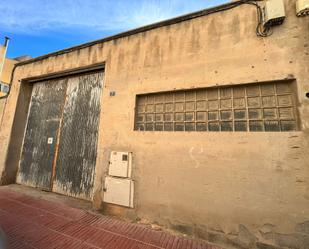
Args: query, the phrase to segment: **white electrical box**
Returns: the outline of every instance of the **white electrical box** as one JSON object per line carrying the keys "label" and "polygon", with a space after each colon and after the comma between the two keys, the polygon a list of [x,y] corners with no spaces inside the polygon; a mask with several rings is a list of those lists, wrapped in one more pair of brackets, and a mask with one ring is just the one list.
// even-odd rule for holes
{"label": "white electrical box", "polygon": [[129,178],[131,177],[132,165],[132,153],[130,152],[120,152],[112,151],[111,154],[110,158],[109,171],[109,175],[112,176],[127,178]]}
{"label": "white electrical box", "polygon": [[132,180],[128,179],[110,177],[106,177],[105,180],[104,191],[104,199],[103,197],[104,202],[133,208],[134,188],[134,183]]}
{"label": "white electrical box", "polygon": [[265,6],[265,24],[263,25],[275,26],[273,25],[278,25],[282,24],[285,18],[285,10],[284,1],[282,0],[267,0]]}
{"label": "white electrical box", "polygon": [[296,3],[296,10],[297,16],[304,16],[309,15],[309,0],[297,0]]}

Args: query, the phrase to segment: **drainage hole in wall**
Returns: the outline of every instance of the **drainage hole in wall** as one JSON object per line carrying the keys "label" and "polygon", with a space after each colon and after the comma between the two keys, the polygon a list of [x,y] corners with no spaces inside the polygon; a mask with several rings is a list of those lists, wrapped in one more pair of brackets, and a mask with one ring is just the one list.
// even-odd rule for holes
{"label": "drainage hole in wall", "polygon": [[307,98],[309,98],[309,92],[307,92],[306,95]]}

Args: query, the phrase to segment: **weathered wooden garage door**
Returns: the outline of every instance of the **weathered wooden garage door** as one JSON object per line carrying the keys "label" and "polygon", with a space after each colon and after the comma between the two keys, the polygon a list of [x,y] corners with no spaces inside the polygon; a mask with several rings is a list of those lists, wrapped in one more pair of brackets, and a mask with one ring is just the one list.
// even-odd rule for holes
{"label": "weathered wooden garage door", "polygon": [[100,112],[100,98],[102,89],[103,77],[103,73],[99,72],[76,76],[65,79],[47,81],[34,84],[22,155],[17,180],[17,182],[28,185],[41,188],[68,195],[86,199],[91,199],[93,186],[97,151],[98,129]]}
{"label": "weathered wooden garage door", "polygon": [[64,103],[67,80],[61,79],[63,80],[46,81],[34,84],[33,89],[29,113],[22,154],[17,181],[18,182],[27,185],[44,189],[49,190],[51,186],[51,182],[53,163],[55,151],[55,142],[48,143],[48,138],[56,139],[60,122],[62,108]]}
{"label": "weathered wooden garage door", "polygon": [[68,79],[67,97],[63,114],[63,122],[61,130],[59,148],[56,165],[56,171],[54,183],[54,191],[82,198],[89,198],[92,192],[97,151],[98,125],[100,112],[100,98],[102,86],[102,74],[91,74]]}

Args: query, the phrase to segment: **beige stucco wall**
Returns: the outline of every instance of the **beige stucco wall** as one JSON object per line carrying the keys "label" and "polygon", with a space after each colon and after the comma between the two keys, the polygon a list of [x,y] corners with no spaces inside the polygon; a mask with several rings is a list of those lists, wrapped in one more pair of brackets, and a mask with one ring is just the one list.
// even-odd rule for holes
{"label": "beige stucco wall", "polygon": [[1,45],[0,46],[0,59],[3,59],[4,54],[5,50],[5,47]]}
{"label": "beige stucco wall", "polygon": [[[0,99],[0,121],[1,123],[3,113],[6,100],[4,99]],[[1,92],[0,95],[1,97]]]}
{"label": "beige stucco wall", "polygon": [[[1,82],[8,84],[10,84],[11,77],[14,66],[17,61],[11,59],[5,58],[2,73],[0,79]],[[0,124],[2,119],[6,99],[0,99]],[[3,57],[5,52],[5,48],[4,46],[0,46],[0,63],[2,63]],[[5,96],[6,94],[7,93],[0,92],[0,98]]]}
{"label": "beige stucco wall", "polygon": [[[0,67],[2,64],[3,59],[5,51],[5,50],[4,46],[1,46],[0,44]],[[3,104],[1,103],[2,101],[0,103],[0,117],[3,112]],[[0,97],[4,95],[1,91],[0,93]],[[2,81],[2,77],[0,77],[0,81]],[[1,117],[0,119],[1,121]]]}
{"label": "beige stucco wall", "polygon": [[[18,61],[14,60],[6,58],[4,62],[4,63],[3,69],[1,77],[1,82],[8,84],[10,84],[12,73],[14,66],[17,62]],[[6,93],[0,92],[0,97],[2,97],[6,95]],[[1,107],[1,103],[0,106],[0,115],[2,112]]]}
{"label": "beige stucco wall", "polygon": [[[10,84],[12,73],[14,66],[17,61],[12,59],[6,58],[5,57],[2,73],[0,79],[1,82],[8,84]],[[3,98],[1,99],[0,100],[0,123],[1,125],[3,114],[4,109],[6,101],[6,100],[7,99]],[[5,48],[4,46],[0,46],[0,63],[2,63],[3,57],[5,52]],[[7,93],[0,92],[0,98],[5,96],[6,94]]]}
{"label": "beige stucco wall", "polygon": [[[284,246],[303,245],[309,236],[299,232],[301,228],[308,229],[309,211],[309,100],[304,94],[309,91],[309,19],[295,17],[295,1],[286,1],[287,17],[284,25],[274,28],[274,34],[267,38],[259,38],[255,35],[256,19],[256,10],[250,6],[244,6],[225,12],[214,14],[111,41],[18,67],[15,72],[11,91],[0,131],[0,172],[4,167],[10,139],[16,105],[22,79],[89,65],[100,62],[106,62],[96,171],[94,204],[100,206],[103,195],[102,187],[107,170],[110,150],[132,151],[134,156],[133,165],[133,177],[136,182],[135,195],[135,215],[163,225],[195,234],[213,241],[223,240],[221,236],[246,244],[255,240],[254,235],[262,242]],[[136,94],[180,89],[186,89],[219,85],[249,83],[296,78],[299,103],[298,109],[301,121],[301,132],[273,133],[143,132],[134,131],[134,111]],[[116,91],[116,96],[110,98],[109,91]],[[119,212],[126,214],[131,213],[121,209]]]}
{"label": "beige stucco wall", "polygon": [[[12,69],[13,71],[14,66],[17,62],[17,61],[12,59],[6,58],[5,59],[2,73],[1,78],[0,80],[5,83],[9,84],[11,79]],[[3,58],[5,51],[5,47],[0,45],[0,63],[2,63]]]}
{"label": "beige stucco wall", "polygon": [[[2,118],[4,107],[5,101],[4,99],[0,99],[0,123]],[[4,53],[4,47],[2,46],[0,46],[0,66],[1,64],[3,59]],[[5,94],[1,92],[0,93],[0,97],[4,96]],[[0,81],[3,81],[2,77],[0,77]]]}
{"label": "beige stucco wall", "polygon": [[10,84],[11,76],[14,66],[17,62],[17,61],[12,59],[6,58],[5,61],[2,74],[1,78],[2,82],[9,84]]}

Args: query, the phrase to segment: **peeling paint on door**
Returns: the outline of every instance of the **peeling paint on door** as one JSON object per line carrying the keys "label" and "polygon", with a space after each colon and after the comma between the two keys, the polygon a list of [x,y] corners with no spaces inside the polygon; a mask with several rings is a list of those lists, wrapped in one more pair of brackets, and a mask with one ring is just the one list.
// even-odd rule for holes
{"label": "peeling paint on door", "polygon": [[53,191],[76,197],[87,199],[91,199],[94,179],[94,175],[97,152],[98,128],[100,112],[100,98],[102,89],[103,73],[94,73],[68,79],[67,97],[64,108],[63,119],[60,136],[59,148],[56,166],[56,173],[53,187]]}
{"label": "peeling paint on door", "polygon": [[48,143],[49,138],[56,138],[59,127],[62,106],[64,102],[66,79],[62,79],[60,80],[55,80],[45,81],[34,84],[32,94],[31,102],[28,117],[28,121],[25,135],[23,148],[17,180],[17,182],[23,184],[48,190],[50,189],[52,170],[52,165],[55,152],[55,145],[52,143]]}
{"label": "peeling paint on door", "polygon": [[97,152],[98,129],[100,112],[100,98],[102,90],[103,80],[103,72],[96,72],[68,78],[40,82],[34,84],[23,148],[17,180],[18,184],[19,183],[85,199],[91,199],[93,186]]}

